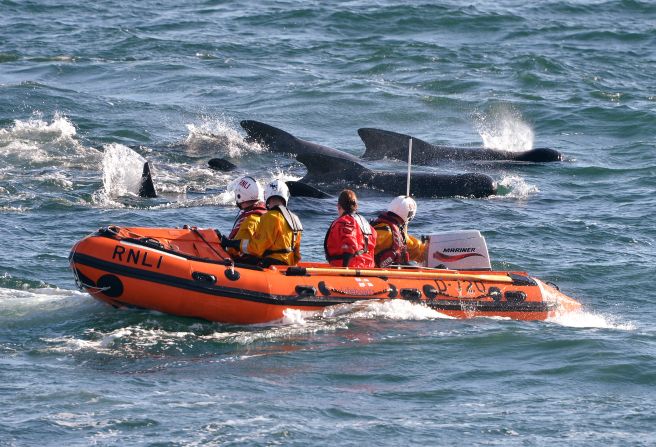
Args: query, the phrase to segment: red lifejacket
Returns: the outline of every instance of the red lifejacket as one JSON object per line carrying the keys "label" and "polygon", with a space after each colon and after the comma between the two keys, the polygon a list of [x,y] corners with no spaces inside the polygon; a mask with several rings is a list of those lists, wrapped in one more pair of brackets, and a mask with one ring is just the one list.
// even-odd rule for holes
{"label": "red lifejacket", "polygon": [[386,267],[393,264],[400,265],[404,265],[409,264],[410,259],[407,247],[406,237],[402,227],[399,223],[399,218],[395,215],[391,215],[387,212],[379,215],[371,224],[375,227],[378,226],[385,226],[389,228],[392,234],[392,246],[379,251],[375,256],[375,264],[379,267]]}
{"label": "red lifejacket", "polygon": [[264,215],[267,211],[265,204],[262,202],[258,201],[248,209],[241,212],[236,219],[233,225],[233,227],[228,237],[230,239],[234,239],[241,225],[245,218],[251,215]]}
{"label": "red lifejacket", "polygon": [[376,240],[376,234],[372,230],[370,225],[363,217],[356,213],[352,214],[345,213],[332,223],[327,232],[324,241],[324,250],[326,258],[331,266],[358,268],[371,268],[375,266],[374,261],[374,251]]}

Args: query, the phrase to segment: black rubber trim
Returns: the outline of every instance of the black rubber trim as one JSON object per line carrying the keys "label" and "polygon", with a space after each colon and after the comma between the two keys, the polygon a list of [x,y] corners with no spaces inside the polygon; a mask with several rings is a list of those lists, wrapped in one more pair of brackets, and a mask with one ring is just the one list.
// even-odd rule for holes
{"label": "black rubber trim", "polygon": [[431,308],[437,310],[445,310],[466,311],[470,310],[478,312],[547,312],[556,308],[557,304],[550,304],[543,302],[534,302],[512,303],[504,301],[499,302],[479,301],[466,301],[440,300],[427,300],[426,305]]}
{"label": "black rubber trim", "polygon": [[233,298],[262,303],[283,305],[288,304],[311,306],[326,306],[363,301],[362,297],[319,298],[303,296],[279,296],[237,288],[227,287],[198,282],[192,279],[186,279],[105,261],[85,254],[75,253],[73,257],[73,262],[106,272],[173,287],[220,297]]}

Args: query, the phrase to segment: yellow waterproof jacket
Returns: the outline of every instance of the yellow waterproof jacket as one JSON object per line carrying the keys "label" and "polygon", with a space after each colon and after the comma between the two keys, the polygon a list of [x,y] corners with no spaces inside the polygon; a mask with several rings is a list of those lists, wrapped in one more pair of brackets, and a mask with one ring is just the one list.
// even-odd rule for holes
{"label": "yellow waterproof jacket", "polygon": [[[375,256],[378,256],[382,251],[392,249],[394,243],[392,229],[385,223],[379,223],[373,226],[377,233],[377,236],[375,250]],[[426,262],[425,260],[427,245],[420,240],[406,233],[406,247],[408,254],[410,260],[420,263]]]}
{"label": "yellow waterproof jacket", "polygon": [[[262,215],[255,214],[251,214],[244,217],[244,218],[239,225],[239,228],[235,234],[232,238],[243,241],[246,240],[251,240],[256,230],[259,225]],[[234,258],[237,258],[243,255],[242,251],[238,249],[234,248],[230,248],[226,251]]]}
{"label": "yellow waterproof jacket", "polygon": [[[261,258],[271,258],[288,265],[296,265],[301,260],[300,247],[302,226],[299,231],[294,232],[280,209],[274,208],[261,216],[259,223],[255,231],[250,240],[244,240],[241,245],[242,253]],[[297,217],[292,213],[288,213],[294,218],[298,221]]]}

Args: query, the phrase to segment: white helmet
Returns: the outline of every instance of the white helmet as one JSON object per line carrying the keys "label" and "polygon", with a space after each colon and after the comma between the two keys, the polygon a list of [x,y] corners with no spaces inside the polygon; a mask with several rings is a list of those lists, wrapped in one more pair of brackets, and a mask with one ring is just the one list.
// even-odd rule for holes
{"label": "white helmet", "polygon": [[411,221],[414,217],[416,213],[417,207],[415,200],[410,197],[406,196],[398,196],[392,200],[388,207],[388,210],[403,219],[404,223],[405,222]]}
{"label": "white helmet", "polygon": [[264,196],[266,202],[270,197],[277,196],[284,200],[286,206],[290,196],[289,188],[284,181],[276,179],[267,184],[265,189]]}
{"label": "white helmet", "polygon": [[246,176],[241,178],[238,182],[234,192],[236,201],[238,205],[244,202],[252,201],[257,200],[262,200],[262,189],[259,183],[253,178],[249,176]]}

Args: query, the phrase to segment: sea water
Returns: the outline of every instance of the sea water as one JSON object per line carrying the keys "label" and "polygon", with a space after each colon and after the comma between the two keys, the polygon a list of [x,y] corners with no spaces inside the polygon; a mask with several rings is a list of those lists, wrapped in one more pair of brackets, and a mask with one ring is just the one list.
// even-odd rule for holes
{"label": "sea water", "polygon": [[[653,445],[656,441],[656,308],[654,304],[656,190],[656,5],[639,1],[459,2],[371,1],[323,2],[264,1],[253,4],[229,1],[56,2],[0,0],[0,406],[0,445],[566,445]],[[551,164],[493,163],[439,164],[414,170],[441,173],[485,172],[499,184],[499,195],[484,199],[422,199],[409,231],[416,235],[476,228],[486,237],[494,269],[524,270],[553,283],[584,304],[583,311],[539,323],[487,318],[458,320],[409,302],[336,307],[320,313],[288,312],[280,323],[250,326],[226,325],[144,311],[112,309],[76,289],[66,258],[73,243],[104,225],[213,227],[227,232],[237,213],[230,188],[244,172],[261,180],[302,178],[306,170],[294,160],[243,141],[242,118],[263,121],[307,140],[359,155],[365,151],[356,129],[375,127],[409,134],[438,145],[499,147],[516,150],[550,146],[565,153],[565,161]],[[302,251],[304,260],[323,260],[322,237],[335,214],[334,199],[292,198],[290,205],[304,223]],[[137,198],[133,167],[144,159],[151,161],[159,198]],[[360,207],[368,218],[385,208],[391,197],[381,192],[362,193]],[[206,163],[212,157],[227,157],[240,168],[231,174],[212,171]],[[404,163],[384,159],[369,166],[405,172]]]}

